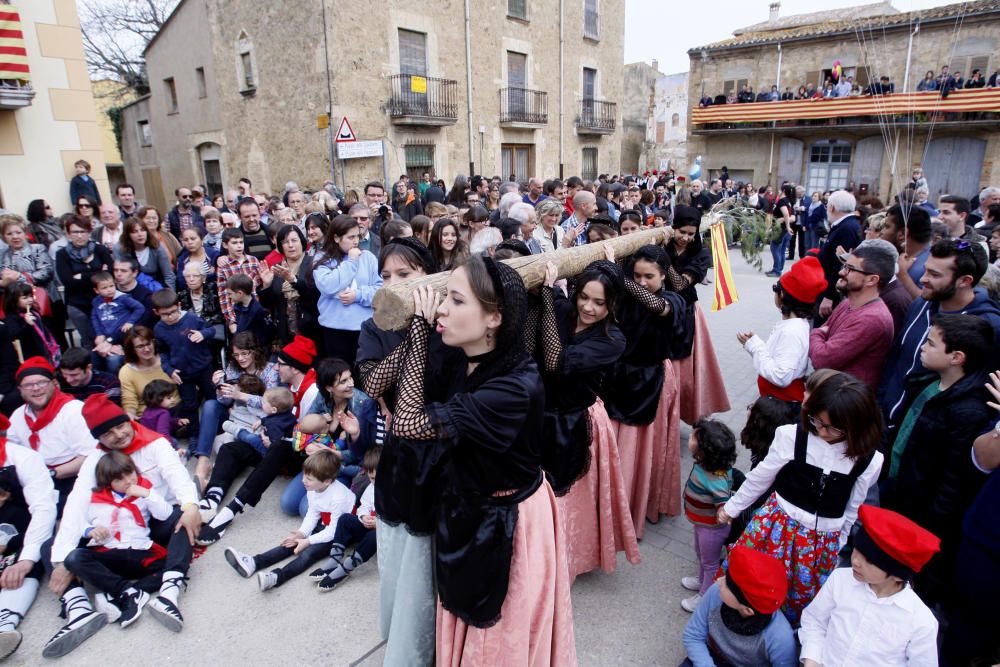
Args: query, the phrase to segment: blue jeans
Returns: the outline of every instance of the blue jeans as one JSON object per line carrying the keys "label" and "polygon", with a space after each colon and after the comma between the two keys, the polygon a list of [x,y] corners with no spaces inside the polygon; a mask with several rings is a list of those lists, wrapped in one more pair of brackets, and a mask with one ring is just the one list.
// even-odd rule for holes
{"label": "blue jeans", "polygon": [[807,251],[811,249],[819,249],[820,238],[815,228],[810,228],[805,230],[805,246]]}
{"label": "blue jeans", "polygon": [[776,273],[782,273],[786,259],[788,249],[792,236],[786,232],[780,242],[771,241],[770,246],[773,262],[772,271]]}
{"label": "blue jeans", "polygon": [[201,410],[201,420],[196,444],[191,452],[191,456],[198,457],[211,457],[214,440],[219,431],[221,424],[228,412],[228,407],[222,404],[217,399],[205,400]]}
{"label": "blue jeans", "polygon": [[101,371],[107,372],[117,376],[118,372],[124,363],[124,357],[120,355],[110,355],[107,357],[103,357],[95,352],[91,352],[91,359],[95,369]]}

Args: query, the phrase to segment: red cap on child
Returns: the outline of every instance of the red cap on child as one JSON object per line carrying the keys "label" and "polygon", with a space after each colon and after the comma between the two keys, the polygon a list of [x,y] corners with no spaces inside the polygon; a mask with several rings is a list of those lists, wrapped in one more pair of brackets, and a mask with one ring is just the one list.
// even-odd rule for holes
{"label": "red cap on child", "polygon": [[817,258],[808,255],[792,265],[789,271],[780,277],[778,282],[785,291],[793,298],[804,303],[813,303],[826,289],[828,285],[822,266]]}
{"label": "red cap on child", "polygon": [[739,591],[754,610],[762,614],[771,614],[778,610],[785,601],[788,589],[788,576],[784,564],[775,558],[743,545],[736,545],[730,553],[727,574],[739,589]]}
{"label": "red cap on child", "polygon": [[886,509],[870,505],[862,505],[859,509],[859,518],[862,524],[862,530],[855,536],[855,548],[871,562],[891,575],[906,580],[911,579],[940,549],[940,539],[905,516]]}

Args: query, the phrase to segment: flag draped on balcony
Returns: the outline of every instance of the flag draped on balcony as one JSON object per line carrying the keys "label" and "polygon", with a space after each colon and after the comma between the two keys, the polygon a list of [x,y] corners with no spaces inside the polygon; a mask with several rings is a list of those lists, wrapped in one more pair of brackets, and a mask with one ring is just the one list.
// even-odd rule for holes
{"label": "flag draped on balcony", "polygon": [[725,227],[722,223],[711,225],[711,240],[714,269],[714,282],[715,290],[711,310],[714,312],[739,301],[731,271]]}
{"label": "flag draped on balcony", "polygon": [[14,6],[0,4],[0,79],[10,79],[28,81],[30,77],[24,39],[19,14]]}
{"label": "flag draped on balcony", "polygon": [[856,97],[716,105],[693,109],[692,120],[693,124],[787,121],[809,119],[826,119],[842,117],[897,115],[917,113],[988,111],[1000,111],[1000,88],[955,90],[946,98],[942,98],[939,92],[922,92]]}

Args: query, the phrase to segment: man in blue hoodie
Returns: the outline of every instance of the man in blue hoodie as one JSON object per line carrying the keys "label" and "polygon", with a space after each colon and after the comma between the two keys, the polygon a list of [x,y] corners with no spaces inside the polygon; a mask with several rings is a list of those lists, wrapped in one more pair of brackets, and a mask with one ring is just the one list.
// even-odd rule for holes
{"label": "man in blue hoodie", "polygon": [[[986,272],[988,259],[980,244],[960,239],[944,239],[934,245],[926,262],[924,274],[920,281],[921,295],[910,307],[904,324],[892,347],[884,369],[878,391],[878,399],[888,424],[898,423],[898,411],[903,408],[907,378],[929,372],[920,362],[920,349],[927,336],[932,318],[938,314],[960,313],[977,315],[989,322],[995,334],[995,348],[1000,345],[1000,308],[989,297],[984,289],[975,287]],[[987,366],[995,368],[996,358]]]}

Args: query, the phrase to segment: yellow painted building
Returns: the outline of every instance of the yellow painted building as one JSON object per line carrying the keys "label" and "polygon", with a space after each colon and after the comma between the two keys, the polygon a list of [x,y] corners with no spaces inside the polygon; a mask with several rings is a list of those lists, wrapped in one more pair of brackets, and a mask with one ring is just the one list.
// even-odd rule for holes
{"label": "yellow painted building", "polygon": [[28,66],[27,83],[15,80],[9,72],[0,77],[0,206],[23,214],[32,199],[42,198],[52,204],[56,215],[70,210],[69,183],[74,174],[74,162],[82,158],[92,165],[91,175],[97,183],[103,200],[110,201],[104,147],[85,59],[78,16],[74,0],[32,0],[14,4],[0,4],[0,14],[9,19],[16,12],[26,54],[24,59]]}

